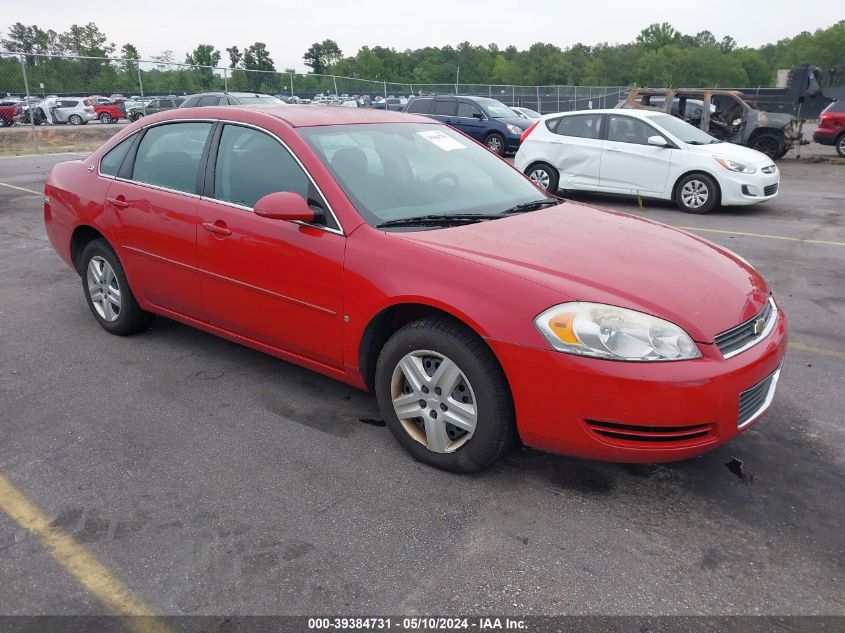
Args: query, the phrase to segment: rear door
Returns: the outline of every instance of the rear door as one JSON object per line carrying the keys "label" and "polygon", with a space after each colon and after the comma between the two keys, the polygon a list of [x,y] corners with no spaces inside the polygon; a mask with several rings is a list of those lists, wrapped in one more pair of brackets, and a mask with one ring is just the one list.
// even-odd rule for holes
{"label": "rear door", "polygon": [[145,130],[108,189],[105,211],[117,218],[115,236],[128,277],[136,293],[159,307],[196,319],[205,320],[197,270],[196,239],[198,221],[199,185],[200,169],[213,123],[180,121],[153,126]]}
{"label": "rear door", "polygon": [[560,172],[560,188],[597,188],[599,185],[602,156],[602,128],[604,115],[598,113],[561,116],[559,119],[550,119],[545,122],[552,135],[549,140],[548,152],[550,161]]}
{"label": "rear door", "polygon": [[[673,152],[670,141],[653,127],[641,119],[621,114],[609,114],[607,118],[607,131],[600,167],[600,187],[624,193],[662,193],[666,188]],[[668,145],[664,147],[648,145],[649,136],[661,136]]]}
{"label": "rear door", "polygon": [[[210,322],[219,327],[282,350],[337,368],[342,367],[341,330],[341,283],[345,238],[316,187],[293,154],[274,137],[255,128],[226,123],[217,135],[207,169],[205,195],[199,205],[200,226],[196,239],[203,297]],[[276,191],[292,191],[307,199],[328,215],[325,224],[314,225],[269,219],[255,215],[251,207],[263,196]]]}

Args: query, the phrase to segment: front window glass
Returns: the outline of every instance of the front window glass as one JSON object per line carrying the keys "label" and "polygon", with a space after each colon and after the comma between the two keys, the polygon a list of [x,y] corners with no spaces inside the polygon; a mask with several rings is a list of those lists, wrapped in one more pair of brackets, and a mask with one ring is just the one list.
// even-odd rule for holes
{"label": "front window glass", "polygon": [[195,193],[198,170],[203,150],[213,124],[205,122],[186,122],[160,125],[148,129],[139,146],[133,169],[132,180],[184,192]]}
{"label": "front window glass", "polygon": [[428,215],[473,214],[497,215],[519,204],[543,199],[543,195],[531,182],[488,150],[446,126],[409,123],[346,125],[299,128],[298,132],[306,138],[365,220],[373,226],[386,221],[413,218]]}
{"label": "front window glass", "polygon": [[284,191],[295,192],[307,200],[309,196],[309,178],[287,150],[272,137],[255,129],[226,124],[221,135],[215,171],[214,196],[218,199],[252,208],[258,200],[269,193]]}
{"label": "front window glass", "polygon": [[480,116],[482,114],[480,109],[476,105],[465,102],[459,102],[457,116],[463,118],[472,118],[476,115]]}
{"label": "front window glass", "polygon": [[649,120],[670,134],[683,142],[694,145],[702,145],[714,143],[718,143],[718,140],[701,130],[673,116],[666,114],[657,114],[648,116]]}
{"label": "front window glass", "polygon": [[649,136],[657,134],[655,130],[641,120],[628,116],[610,115],[608,121],[608,132],[607,139],[608,141],[647,145]]}

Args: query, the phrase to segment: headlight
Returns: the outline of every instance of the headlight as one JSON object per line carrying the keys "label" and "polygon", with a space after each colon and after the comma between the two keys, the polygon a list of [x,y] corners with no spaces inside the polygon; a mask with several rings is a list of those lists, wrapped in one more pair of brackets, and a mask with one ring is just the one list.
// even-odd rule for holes
{"label": "headlight", "polygon": [[632,310],[608,305],[584,302],[571,302],[555,306],[541,313],[533,322],[555,350],[568,353],[607,359],[631,361],[668,361],[700,358],[701,354],[696,345],[686,332],[676,325],[662,319]]}
{"label": "headlight", "polygon": [[715,160],[719,162],[724,167],[729,170],[740,173],[751,174],[756,172],[756,168],[748,166],[730,159],[714,156]]}
{"label": "headlight", "polygon": [[523,130],[517,126],[512,124],[507,124],[506,126],[509,131],[510,132],[515,135],[520,136],[523,132]]}

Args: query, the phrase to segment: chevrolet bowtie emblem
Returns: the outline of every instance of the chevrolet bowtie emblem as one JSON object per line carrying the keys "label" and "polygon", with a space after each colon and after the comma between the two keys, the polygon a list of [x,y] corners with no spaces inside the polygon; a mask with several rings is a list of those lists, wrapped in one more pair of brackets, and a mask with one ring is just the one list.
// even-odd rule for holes
{"label": "chevrolet bowtie emblem", "polygon": [[766,324],[766,320],[762,317],[756,319],[753,325],[753,331],[755,336],[760,334],[764,329]]}

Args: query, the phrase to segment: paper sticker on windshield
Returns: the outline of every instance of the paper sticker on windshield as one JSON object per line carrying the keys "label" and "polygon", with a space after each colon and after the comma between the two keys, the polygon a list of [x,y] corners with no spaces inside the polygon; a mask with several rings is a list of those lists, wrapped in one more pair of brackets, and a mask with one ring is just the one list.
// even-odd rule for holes
{"label": "paper sticker on windshield", "polygon": [[446,152],[447,151],[457,150],[467,148],[459,141],[451,137],[440,131],[433,130],[416,133]]}

